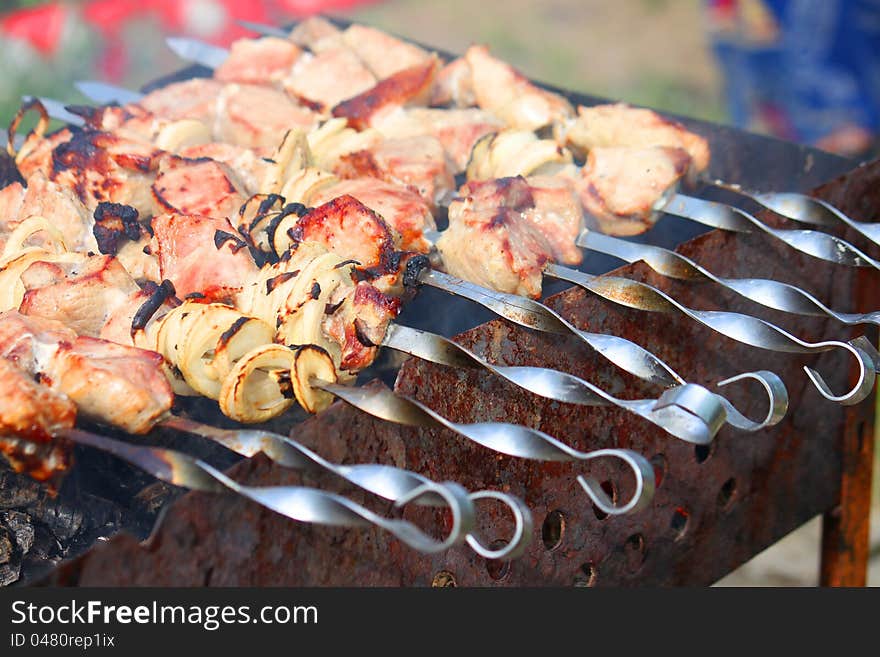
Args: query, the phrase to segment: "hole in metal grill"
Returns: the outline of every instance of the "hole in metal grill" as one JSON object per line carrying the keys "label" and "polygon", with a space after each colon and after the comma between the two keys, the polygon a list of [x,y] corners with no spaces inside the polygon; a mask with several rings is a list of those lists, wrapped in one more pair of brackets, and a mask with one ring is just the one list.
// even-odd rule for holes
{"label": "hole in metal grill", "polygon": [[[500,559],[486,559],[486,570],[491,579],[498,581],[504,579],[510,573],[511,567],[511,561]],[[497,550],[505,546],[506,542],[502,540],[495,540],[490,544],[490,549]]]}
{"label": "hole in metal grill", "polygon": [[432,587],[437,588],[456,587],[457,585],[454,575],[450,572],[445,570],[441,570],[436,573],[433,578],[431,584]]}
{"label": "hole in metal grill", "polygon": [[624,547],[624,551],[628,567],[632,571],[638,570],[644,561],[646,550],[646,543],[643,535],[638,533],[630,536],[626,541]]}
{"label": "hole in metal grill", "polygon": [[563,513],[559,510],[552,510],[547,514],[542,525],[542,540],[545,547],[549,552],[555,549],[562,543],[565,530],[565,518]]}
{"label": "hole in metal grill", "polygon": [[[618,497],[617,489],[614,483],[608,480],[601,482],[600,486],[602,488],[612,501],[612,503],[616,504]],[[594,504],[593,503],[593,509],[596,519],[603,520],[609,516]]]}
{"label": "hole in metal grill", "polygon": [[592,561],[587,561],[580,566],[581,574],[575,577],[574,587],[591,587],[595,586],[598,574],[596,566]]}
{"label": "hole in metal grill", "polygon": [[694,449],[695,456],[697,463],[702,463],[706,461],[711,455],[712,451],[712,445],[696,445]]}
{"label": "hole in metal grill", "polygon": [[729,507],[736,493],[736,481],[734,478],[730,478],[724,483],[719,491],[717,498],[718,507],[725,508]]}
{"label": "hole in metal grill", "polygon": [[655,487],[659,488],[667,472],[668,464],[667,460],[663,454],[659,453],[650,458],[650,463],[654,472],[655,482]]}
{"label": "hole in metal grill", "polygon": [[682,507],[678,507],[673,514],[670,525],[671,528],[675,534],[675,540],[679,540],[683,538],[686,533],[688,527],[690,514],[688,510]]}

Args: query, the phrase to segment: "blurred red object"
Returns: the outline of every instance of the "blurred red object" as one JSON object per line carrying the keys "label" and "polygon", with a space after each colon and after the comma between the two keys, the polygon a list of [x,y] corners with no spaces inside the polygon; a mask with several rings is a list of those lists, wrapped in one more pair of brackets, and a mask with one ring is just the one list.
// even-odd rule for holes
{"label": "blurred red object", "polygon": [[290,19],[331,11],[347,10],[363,4],[372,4],[377,0],[89,0],[79,5],[51,2],[40,7],[18,10],[0,19],[0,34],[26,41],[45,57],[55,54],[60,44],[66,21],[76,13],[106,40],[100,62],[101,73],[112,81],[120,81],[128,67],[128,54],[122,37],[127,24],[133,20],[154,17],[168,33],[191,35],[218,45],[227,45],[236,39],[253,34],[238,24],[240,20],[273,24],[284,23]]}
{"label": "blurred red object", "polygon": [[69,6],[56,2],[39,7],[18,10],[4,17],[0,17],[0,33],[29,42],[40,53],[47,56],[54,54],[58,47],[61,35],[70,10]]}

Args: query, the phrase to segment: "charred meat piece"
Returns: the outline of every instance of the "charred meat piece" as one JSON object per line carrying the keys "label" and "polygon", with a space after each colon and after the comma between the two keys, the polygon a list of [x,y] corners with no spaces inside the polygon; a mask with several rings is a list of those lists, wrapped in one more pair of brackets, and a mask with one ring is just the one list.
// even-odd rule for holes
{"label": "charred meat piece", "polygon": [[158,212],[168,212],[189,215],[202,215],[224,218],[234,216],[245,200],[245,195],[240,192],[233,173],[226,165],[208,158],[193,160],[176,156],[167,156],[162,162],[158,176],[152,186],[152,192]]}
{"label": "charred meat piece", "polygon": [[632,235],[641,233],[650,228],[656,220],[656,212],[687,172],[691,159],[686,151],[680,148],[660,146],[646,147],[595,147],[590,150],[579,179],[575,182],[584,208],[598,223],[601,231],[611,235]]}
{"label": "charred meat piece", "polygon": [[214,79],[226,82],[239,82],[255,84],[278,83],[287,76],[302,52],[298,46],[290,40],[267,36],[256,39],[241,39],[234,41],[231,45],[228,58],[214,71]]}
{"label": "charred meat piece", "polygon": [[449,228],[443,232],[436,246],[442,258],[444,267],[451,274],[500,291],[538,298],[541,292],[542,271],[547,263],[556,259],[576,265],[582,256],[573,241],[581,230],[583,219],[572,189],[564,183],[545,179],[537,179],[533,188],[525,178],[517,177],[467,183],[460,191],[461,198],[449,205]]}
{"label": "charred meat piece", "polygon": [[99,251],[103,254],[116,255],[123,244],[127,241],[135,242],[141,240],[145,232],[138,220],[139,216],[136,208],[119,204],[103,202],[98,205],[93,215],[94,219],[93,233],[95,237]]}
{"label": "charred meat piece", "polygon": [[410,105],[427,105],[436,73],[439,69],[439,60],[434,55],[427,60],[405,69],[401,70],[387,78],[381,80],[372,88],[354,97],[340,103],[333,108],[333,116],[347,118],[350,126],[359,130],[380,124],[391,112]]}
{"label": "charred meat piece", "polygon": [[7,360],[0,358],[0,437],[0,451],[17,472],[25,472],[38,481],[54,479],[70,466],[70,453],[65,444],[53,437],[58,431],[73,427],[77,408],[67,397],[36,382]]}
{"label": "charred meat piece", "polygon": [[321,187],[309,200],[309,205],[318,206],[342,195],[350,195],[379,215],[384,221],[400,235],[399,249],[427,253],[430,249],[430,245],[424,236],[424,231],[433,230],[436,226],[428,205],[419,195],[407,188],[370,177],[364,177],[348,180],[343,180]]}
{"label": "charred meat piece", "polygon": [[448,162],[442,145],[435,137],[426,135],[397,139],[386,139],[380,141],[370,148],[343,155],[334,169],[334,173],[342,178],[355,178],[368,176],[409,187],[415,191],[428,203],[433,205],[437,198],[454,189],[454,177]]}
{"label": "charred meat piece", "polygon": [[340,369],[350,372],[357,372],[369,366],[374,360],[389,325],[400,312],[401,299],[385,294],[366,282],[359,282],[356,286],[342,290],[339,296],[332,299],[322,325],[324,333],[338,343],[341,349]]}
{"label": "charred meat piece", "polygon": [[342,46],[323,50],[313,55],[306,53],[297,61],[289,75],[281,83],[286,92],[305,104],[317,106],[323,111],[328,111],[341,102],[359,95],[376,86],[377,79],[352,50],[347,47]]}
{"label": "charred meat piece", "polygon": [[171,280],[180,298],[193,293],[200,293],[209,301],[229,301],[240,291],[245,282],[256,273],[257,268],[245,242],[241,239],[227,219],[204,216],[169,213],[154,217],[152,221],[153,235],[151,250],[158,256],[161,279]]}
{"label": "charred meat piece", "polygon": [[396,271],[394,240],[391,230],[378,214],[350,195],[344,195],[335,198],[311,210],[297,221],[296,225],[287,232],[294,245],[303,242],[319,242],[328,250],[341,256],[347,260],[355,260],[359,268],[373,271],[377,275],[388,273],[390,268]]}
{"label": "charred meat piece", "polygon": [[145,142],[125,138],[113,133],[82,130],[74,134],[70,139],[59,144],[52,150],[51,157],[41,172],[50,180],[73,191],[79,200],[92,212],[102,200],[134,206],[140,213],[149,214],[151,207],[148,190],[162,152]]}
{"label": "charred meat piece", "polygon": [[466,51],[465,58],[470,67],[473,92],[478,106],[497,115],[510,127],[533,130],[563,122],[572,117],[574,113],[570,104],[561,96],[538,87],[508,64],[492,56],[485,46],[472,46]]}
{"label": "charred meat piece", "polygon": [[173,394],[162,370],[162,357],[157,353],[87,337],[78,337],[75,332],[56,321],[26,316],[14,311],[0,313],[0,354],[53,389],[66,395],[84,416],[119,427],[131,433],[145,433],[169,412],[173,401]]}
{"label": "charred meat piece", "polygon": [[691,166],[696,173],[707,169],[710,159],[710,149],[706,139],[688,130],[680,123],[664,118],[652,110],[633,107],[623,103],[587,107],[579,106],[577,119],[567,132],[566,139],[568,144],[582,152],[587,152],[594,147],[609,146],[647,147],[660,146],[683,148],[692,158]]}

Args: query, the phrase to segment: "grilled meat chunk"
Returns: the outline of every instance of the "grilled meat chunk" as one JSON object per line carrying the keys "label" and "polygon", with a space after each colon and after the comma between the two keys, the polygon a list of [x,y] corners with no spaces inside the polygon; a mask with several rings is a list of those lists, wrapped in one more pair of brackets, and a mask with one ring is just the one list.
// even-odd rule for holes
{"label": "grilled meat chunk", "polygon": [[[65,246],[71,250],[96,250],[97,246],[92,231],[92,220],[89,212],[71,190],[50,180],[41,172],[37,171],[29,177],[27,188],[22,188],[19,183],[14,183],[0,191],[0,207],[0,224],[5,232],[12,231],[24,221],[32,217],[44,217],[62,238]],[[15,245],[16,249],[22,245]]]}
{"label": "grilled meat chunk", "polygon": [[464,172],[474,146],[483,136],[504,129],[504,122],[493,114],[477,108],[457,109],[447,109],[414,107],[391,112],[374,126],[387,138],[405,138],[426,135],[432,136],[440,141],[453,168],[452,174]]}
{"label": "grilled meat chunk", "polygon": [[500,291],[538,298],[541,292],[542,271],[547,263],[556,259],[572,264],[580,263],[581,253],[573,243],[582,228],[583,220],[579,205],[571,187],[564,182],[538,177],[533,184],[522,177],[468,182],[460,191],[461,199],[451,202],[449,209],[449,228],[443,232],[436,245],[446,270],[453,275]]}
{"label": "grilled meat chunk", "polygon": [[357,55],[380,81],[404,70],[422,65],[432,58],[432,54],[412,44],[403,41],[377,29],[363,25],[353,24],[342,33],[342,42],[354,51]]}
{"label": "grilled meat chunk", "polygon": [[650,228],[656,220],[656,212],[687,172],[691,159],[685,149],[662,146],[644,147],[592,147],[579,179],[575,181],[584,209],[598,222],[601,232],[613,235],[632,235],[641,233]]}
{"label": "grilled meat chunk", "polygon": [[153,238],[150,249],[158,256],[161,278],[172,282],[180,298],[193,293],[200,293],[209,301],[229,301],[240,291],[244,283],[256,273],[257,269],[252,256],[227,219],[204,216],[167,213],[152,218]]}
{"label": "grilled meat chunk", "polygon": [[318,114],[308,107],[298,104],[282,91],[267,86],[247,84],[228,84],[221,91],[218,98],[213,132],[217,140],[251,148],[270,147],[277,146],[285,132],[290,129],[310,130],[318,123]]}
{"label": "grilled meat chunk", "polygon": [[141,291],[131,276],[113,256],[103,255],[85,259],[82,263],[63,263],[35,262],[22,274],[21,279],[26,291],[20,307],[20,313],[59,321],[81,335],[98,337],[113,312],[133,294]]}
{"label": "grilled meat chunk", "polygon": [[399,71],[388,77],[379,81],[374,87],[354,97],[340,103],[333,108],[333,116],[347,118],[350,126],[360,130],[369,127],[377,127],[388,115],[401,108],[412,105],[427,105],[436,74],[439,69],[439,61],[435,56]]}
{"label": "grilled meat chunk", "polygon": [[194,78],[188,80],[169,84],[153,91],[140,100],[136,107],[154,115],[170,119],[199,119],[209,125],[213,124],[216,112],[217,100],[225,86],[223,82],[208,78]]}
{"label": "grilled meat chunk", "polygon": [[75,421],[76,409],[73,403],[63,395],[37,383],[23,371],[5,358],[0,358],[0,435],[12,435],[38,442],[51,441],[53,434],[62,429],[72,427]]}
{"label": "grilled meat chunk", "polygon": [[210,159],[225,165],[234,174],[231,179],[240,185],[243,191],[248,195],[252,195],[260,191],[260,186],[270,167],[270,162],[266,159],[270,154],[269,149],[253,149],[220,142],[211,142],[203,144],[189,146],[177,152],[181,157],[192,160]]}
{"label": "grilled meat chunk", "polygon": [[234,41],[231,45],[228,58],[214,71],[214,78],[226,82],[238,82],[255,84],[278,83],[286,77],[303,51],[290,40],[267,36],[256,39],[241,39]]}
{"label": "grilled meat chunk", "polygon": [[66,395],[83,415],[121,428],[131,433],[146,433],[169,412],[173,401],[173,394],[161,369],[162,357],[157,353],[87,337],[78,337],[75,332],[56,321],[23,315],[14,311],[0,312],[0,355],[9,359],[53,389]]}
{"label": "grilled meat chunk", "polygon": [[350,195],[379,215],[400,237],[399,249],[427,253],[430,249],[430,243],[424,238],[424,231],[436,228],[429,206],[419,195],[407,188],[370,177],[363,177],[349,180],[341,180],[319,188],[310,198],[308,204],[312,206],[320,205],[340,196]]}
{"label": "grilled meat chunk", "polygon": [[296,226],[288,230],[288,236],[294,244],[305,242],[316,242],[324,245],[327,250],[337,254],[348,260],[354,260],[361,269],[372,270],[376,273],[387,273],[395,260],[394,239],[392,231],[379,215],[350,195],[342,195],[314,208],[297,221]]}
{"label": "grilled meat chunk", "polygon": [[341,351],[340,369],[350,372],[357,372],[369,366],[374,360],[389,325],[400,312],[401,302],[399,298],[387,295],[368,283],[363,281],[352,287],[341,289],[339,294],[333,297],[328,305],[328,311],[322,323],[323,332],[339,344]]}
{"label": "grilled meat chunk", "polygon": [[67,445],[53,437],[58,431],[73,427],[76,410],[74,404],[64,395],[37,383],[9,361],[0,358],[0,443],[0,451],[17,472],[25,472],[38,481],[52,480],[70,466],[70,452]]}
{"label": "grilled meat chunk", "polygon": [[203,215],[221,218],[228,218],[236,214],[246,198],[245,194],[239,191],[239,186],[232,171],[224,164],[207,158],[192,160],[175,156],[167,156],[162,162],[159,173],[152,186],[152,191],[158,213],[167,212],[189,215]]}
{"label": "grilled meat chunk", "polygon": [[298,59],[289,75],[282,81],[282,85],[287,93],[307,105],[319,107],[323,111],[329,111],[341,102],[359,95],[373,88],[377,84],[377,79],[352,50],[344,46],[324,49],[314,54],[306,53]]}
{"label": "grilled meat chunk", "polygon": [[707,169],[710,158],[710,149],[706,139],[688,130],[681,124],[663,117],[651,110],[633,107],[623,103],[587,107],[579,106],[577,119],[567,130],[566,141],[572,147],[584,153],[595,147],[608,146],[620,146],[639,147],[662,146],[685,149],[692,159],[691,168],[697,173]]}
{"label": "grilled meat chunk", "polygon": [[437,199],[454,188],[454,177],[446,157],[442,144],[433,136],[425,135],[396,139],[384,139],[369,148],[356,151],[342,155],[333,170],[339,177],[353,179],[361,177],[370,177],[377,178],[411,188],[432,206]]}
{"label": "grilled meat chunk", "polygon": [[533,130],[563,122],[572,117],[574,112],[568,101],[561,96],[538,87],[508,64],[492,56],[486,47],[475,45],[466,50],[465,59],[470,67],[473,92],[478,106],[495,114],[511,127]]}

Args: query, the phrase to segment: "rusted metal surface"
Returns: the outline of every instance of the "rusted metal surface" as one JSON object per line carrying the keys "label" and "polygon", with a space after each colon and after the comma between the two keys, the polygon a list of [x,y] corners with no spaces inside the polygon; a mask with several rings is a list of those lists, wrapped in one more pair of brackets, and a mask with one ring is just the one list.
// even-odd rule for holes
{"label": "rusted metal surface", "polygon": [[[871,400],[845,410],[822,399],[800,369],[806,363],[824,367],[833,388],[844,389],[850,373],[837,355],[803,356],[765,352],[732,342],[682,317],[643,313],[611,305],[572,288],[550,298],[547,303],[584,329],[614,333],[640,342],[694,382],[709,384],[744,370],[765,368],[777,372],[787,383],[793,404],[787,418],[775,427],[749,436],[724,429],[708,450],[674,440],[640,419],[612,407],[590,408],[564,405],[534,397],[481,371],[460,371],[411,359],[403,365],[395,386],[457,421],[503,419],[537,427],[581,449],[627,447],[645,454],[655,464],[659,485],[652,506],[630,517],[603,517],[585,503],[574,477],[584,468],[570,463],[537,463],[498,455],[466,442],[447,431],[407,429],[377,421],[339,403],[294,428],[295,438],[336,462],[381,462],[411,469],[437,480],[454,479],[469,488],[495,488],[523,497],[535,515],[535,537],[525,556],[511,563],[487,562],[462,547],[433,557],[418,554],[378,531],[334,529],[294,524],[237,497],[190,493],[173,503],[151,537],[142,544],[123,533],[57,569],[49,581],[56,584],[102,585],[514,585],[702,585],[712,583],[814,516],[841,507],[836,526],[826,531],[826,583],[848,583],[864,570],[864,495],[873,421]],[[768,277],[799,284],[844,310],[869,310],[878,277],[812,260],[754,235],[736,236],[714,231],[691,240],[679,250],[723,275]],[[637,379],[619,373],[574,338],[536,333],[494,320],[464,333],[457,339],[494,363],[549,366],[579,375],[621,396],[634,397],[658,393]],[[693,307],[728,309],[758,314],[812,341],[850,334],[829,319],[797,317],[769,311],[711,286],[667,281],[638,263],[615,272],[662,287]],[[825,187],[821,193],[844,210],[871,222],[880,219],[880,162],[874,162]],[[330,477],[297,475],[257,457],[227,470],[237,480],[248,484],[305,483],[339,491],[382,512],[395,511]],[[486,543],[506,535],[509,522],[500,509],[485,508],[481,530]],[[760,417],[748,389],[730,390],[733,400]],[[614,463],[590,466],[599,481],[618,481]],[[406,508],[405,518],[437,520],[440,512]],[[862,425],[861,449],[845,453]]]}
{"label": "rusted metal surface", "polygon": [[[840,490],[836,507],[824,513],[820,568],[820,584],[824,586],[865,586],[870,549],[870,521],[872,497],[872,482],[875,442],[874,437],[875,405],[867,403],[863,413],[848,408],[841,448],[842,460]],[[850,187],[852,217],[871,216],[871,204],[876,202],[878,180],[868,176],[853,183]],[[864,272],[858,272],[855,277],[853,294],[860,307],[876,307],[880,296],[875,278]],[[818,189],[816,194],[832,203],[842,202],[842,190],[830,184]],[[852,230],[847,237],[854,237]]]}

